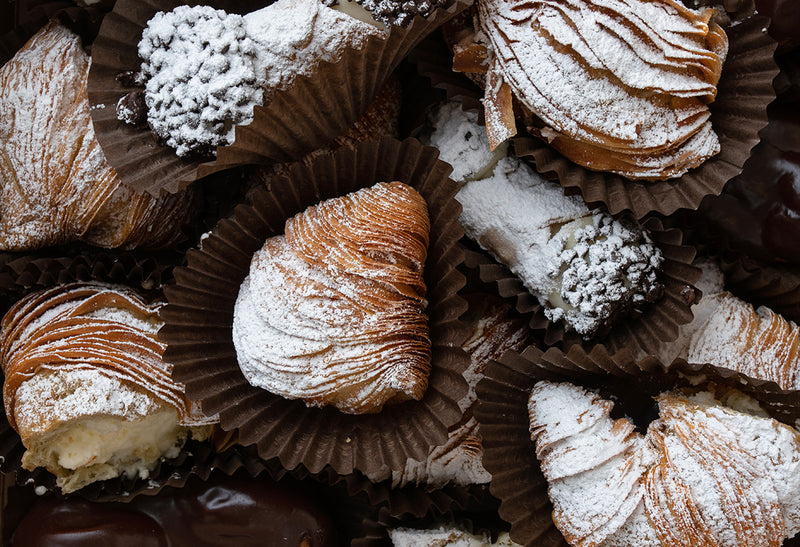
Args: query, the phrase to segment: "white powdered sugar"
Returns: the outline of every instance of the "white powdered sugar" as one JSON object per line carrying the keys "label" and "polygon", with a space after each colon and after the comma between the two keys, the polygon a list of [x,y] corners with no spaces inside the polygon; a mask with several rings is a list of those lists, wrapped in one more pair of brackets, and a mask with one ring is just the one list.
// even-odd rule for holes
{"label": "white powdered sugar", "polygon": [[131,388],[118,379],[99,370],[61,368],[57,370],[44,371],[23,382],[17,391],[16,419],[20,429],[41,434],[55,423],[68,421],[89,415],[111,415],[130,420],[141,418],[157,411],[161,406],[155,399]]}
{"label": "white powdered sugar", "polygon": [[321,61],[337,62],[346,47],[362,48],[369,36],[383,35],[376,27],[324,6],[317,0],[280,0],[262,9],[242,16],[203,6],[180,6],[168,13],[160,12],[149,21],[139,45],[139,55],[143,59],[141,75],[145,82],[145,99],[148,110],[148,122],[155,133],[180,156],[192,153],[211,154],[217,146],[233,142],[235,126],[252,122],[254,106],[268,101],[273,91],[288,88],[299,75],[310,75]]}
{"label": "white powdered sugar", "polygon": [[663,291],[656,274],[663,261],[660,249],[654,246],[647,233],[631,221],[614,219],[608,214],[590,211],[578,196],[565,196],[562,187],[546,180],[519,159],[505,156],[505,146],[491,151],[485,131],[477,124],[477,113],[462,111],[457,103],[451,102],[441,106],[430,118],[434,130],[428,141],[439,149],[441,158],[455,167],[451,178],[464,185],[456,196],[463,209],[459,220],[468,235],[510,268],[545,308],[546,317],[554,321],[561,321],[585,337],[589,337],[627,311],[657,299]]}
{"label": "white powdered sugar", "polygon": [[[642,437],[627,420],[610,419],[611,403],[572,385],[541,382],[534,387],[529,402],[532,437],[548,483],[557,527],[575,543],[606,546],[660,545],[667,533],[674,544],[690,544],[694,534],[708,534],[718,545],[774,545],[800,531],[800,432],[763,415],[760,410],[756,415],[723,405],[708,391],[689,396],[677,391],[659,395],[660,418],[649,426],[647,435]],[[741,408],[757,405],[754,401],[742,406],[743,394],[729,399]]]}
{"label": "white powdered sugar", "polygon": [[[628,177],[657,179],[678,175],[720,151],[718,139],[711,129],[707,104],[713,99],[728,44],[719,26],[710,30],[702,15],[676,6],[673,2],[595,0],[591,2],[540,0],[525,2],[481,0],[477,2],[481,29],[489,40],[497,69],[524,106],[544,122],[546,132],[561,135],[566,154],[591,168],[604,169],[606,161]],[[603,157],[596,166],[592,157],[604,155],[619,154],[620,162]],[[576,152],[583,144],[597,148],[591,151]]]}
{"label": "white powdered sugar", "polygon": [[332,405],[346,413],[378,412],[386,402],[421,398],[426,388],[430,361],[430,351],[422,272],[427,250],[428,222],[424,199],[408,186],[395,182],[383,183],[337,198],[326,200],[287,221],[286,235],[269,238],[253,258],[248,276],[242,283],[234,310],[233,339],[241,371],[251,384],[290,399],[301,399],[310,406]]}
{"label": "white powdered sugar", "polygon": [[437,527],[427,529],[397,528],[389,530],[390,539],[395,547],[520,547],[511,540],[508,533],[501,533],[495,543],[487,534],[477,535],[470,534],[464,530],[450,525],[443,524]]}
{"label": "white powdered sugar", "polygon": [[206,6],[178,6],[173,12],[158,12],[148,23],[139,42],[139,55],[143,60],[141,71],[145,84],[145,99],[148,110],[148,121],[153,131],[181,157],[196,149],[209,149],[232,142],[234,125],[248,121],[252,118],[253,106],[263,101],[263,94],[256,71],[255,43],[246,35],[243,17]]}
{"label": "white powdered sugar", "polygon": [[434,130],[425,142],[437,148],[440,152],[440,159],[450,164],[453,168],[450,178],[461,184],[490,176],[498,161],[507,155],[507,145],[502,145],[492,152],[485,129],[478,125],[478,113],[463,111],[459,102],[450,101],[443,104],[433,112],[429,121]]}
{"label": "white powdered sugar", "polygon": [[591,212],[578,197],[565,197],[560,187],[543,179],[529,167],[514,158],[502,158],[490,177],[467,183],[456,196],[464,209],[459,219],[467,234],[511,269],[546,309],[551,320],[565,320],[567,326],[588,338],[622,311],[658,297],[660,288],[656,272],[663,260],[660,251],[641,228],[601,212]]}

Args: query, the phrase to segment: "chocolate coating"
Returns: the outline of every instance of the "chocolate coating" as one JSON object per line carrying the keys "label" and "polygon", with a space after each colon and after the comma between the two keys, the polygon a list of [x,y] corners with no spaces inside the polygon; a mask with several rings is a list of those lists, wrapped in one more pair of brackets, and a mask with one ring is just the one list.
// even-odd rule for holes
{"label": "chocolate coating", "polygon": [[111,545],[118,547],[165,547],[169,545],[166,535],[157,523],[146,515],[128,511],[123,504],[97,504],[78,499],[67,502],[48,498],[34,505],[17,528],[11,544],[16,547],[105,547]]}
{"label": "chocolate coating", "polygon": [[264,479],[219,477],[211,483],[196,480],[181,488],[167,488],[155,496],[139,496],[130,503],[93,503],[78,499],[61,500],[49,499],[39,500],[21,521],[14,534],[11,545],[15,547],[51,546],[56,547],[90,546],[147,547],[186,547],[235,545],[239,547],[278,546],[329,547],[337,544],[334,526],[327,512],[298,489]]}

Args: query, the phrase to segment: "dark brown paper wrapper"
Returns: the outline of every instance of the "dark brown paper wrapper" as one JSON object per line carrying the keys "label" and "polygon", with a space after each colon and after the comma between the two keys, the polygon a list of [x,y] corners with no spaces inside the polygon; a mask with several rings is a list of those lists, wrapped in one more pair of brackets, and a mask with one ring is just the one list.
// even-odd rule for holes
{"label": "dark brown paper wrapper", "polygon": [[[178,253],[133,254],[129,253],[115,254],[107,251],[73,248],[71,256],[53,257],[32,255],[18,256],[12,252],[0,255],[0,285],[5,299],[3,311],[25,294],[51,286],[79,281],[96,281],[126,285],[152,297],[160,295],[162,284],[171,279],[172,266],[182,258]],[[165,486],[181,486],[191,474],[206,477],[212,469],[219,468],[230,474],[242,466],[255,473],[267,468],[277,473],[280,467],[275,461],[267,463],[259,460],[252,449],[233,447],[218,455],[210,442],[190,441],[176,458],[160,462],[148,479],[128,479],[123,477],[94,483],[72,494],[94,501],[128,501],[138,495],[154,495]],[[42,468],[30,472],[21,468],[21,458],[25,449],[18,435],[9,425],[4,408],[0,408],[0,472],[15,475],[17,484],[31,488],[41,487],[60,496],[54,476]]]}
{"label": "dark brown paper wrapper", "polygon": [[[297,160],[309,152],[323,146],[348,129],[365,111],[383,84],[412,47],[437,27],[467,7],[467,0],[453,0],[448,7],[438,9],[427,18],[417,17],[406,27],[393,27],[387,39],[370,38],[362,50],[347,49],[338,63],[321,62],[312,76],[298,78],[290,89],[276,92],[269,105],[255,107],[253,123],[236,127],[235,140],[232,145],[218,148],[216,160],[203,163],[203,159],[178,157],[171,148],[159,145],[148,128],[135,128],[116,120],[115,107],[118,99],[130,91],[115,79],[120,72],[140,69],[137,45],[147,21],[159,10],[170,10],[182,2],[175,0],[118,0],[113,12],[106,17],[93,49],[93,60],[89,78],[89,98],[93,107],[103,104],[105,108],[92,108],[92,116],[98,139],[111,165],[115,168],[125,184],[140,192],[144,191],[156,195],[163,191],[174,193],[197,179],[219,170],[239,165],[280,163]],[[246,6],[260,7],[271,2],[263,2],[216,2],[215,7],[237,11],[231,8]]]}
{"label": "dark brown paper wrapper", "polygon": [[0,24],[0,67],[4,64],[37,32],[46,25],[51,18],[55,18],[82,38],[84,46],[91,45],[98,31],[105,12],[101,9],[93,7],[77,7],[74,2],[65,0],[54,1],[31,0],[27,1],[17,0],[11,2],[10,17],[4,18]]}
{"label": "dark brown paper wrapper", "polygon": [[567,349],[574,345],[581,345],[588,351],[594,344],[601,342],[615,352],[627,347],[638,355],[656,355],[660,343],[673,341],[678,337],[678,326],[692,322],[691,305],[700,297],[693,285],[700,279],[701,270],[691,265],[695,256],[694,248],[682,245],[682,233],[677,229],[664,229],[659,219],[651,219],[643,223],[654,242],[661,250],[665,259],[658,279],[664,284],[665,294],[659,301],[648,305],[639,317],[622,318],[605,337],[586,341],[574,331],[565,331],[562,322],[552,323],[544,314],[544,309],[516,276],[505,266],[497,262],[486,253],[475,250],[468,251],[464,266],[477,269],[482,282],[493,285],[500,296],[512,300],[518,312],[528,317],[530,327],[542,334],[544,345],[561,347]]}
{"label": "dark brown paper wrapper", "polygon": [[366,546],[387,544],[390,529],[401,527],[425,528],[440,522],[448,522],[461,527],[471,533],[494,533],[507,528],[507,524],[500,520],[497,514],[498,500],[488,492],[488,485],[477,485],[461,486],[452,484],[437,488],[431,488],[424,485],[407,485],[401,488],[392,489],[390,482],[374,483],[359,473],[341,476],[328,467],[318,478],[345,491],[348,497],[375,509],[362,520],[359,532],[352,545]]}
{"label": "dark brown paper wrapper", "polygon": [[652,212],[669,215],[680,209],[697,209],[705,195],[719,195],[727,181],[739,174],[752,149],[759,141],[758,133],[767,124],[766,107],[776,97],[771,83],[779,71],[772,57],[777,44],[762,29],[769,27],[769,18],[753,17],[737,25],[726,29],[729,38],[730,48],[718,87],[717,99],[710,105],[712,125],[720,140],[721,152],[678,179],[655,182],[643,182],[630,180],[615,174],[594,172],[573,163],[539,140],[529,137],[514,138],[515,149],[518,156],[532,158],[537,170],[544,175],[558,179],[565,188],[580,191],[587,204],[603,203],[613,215],[629,210],[638,220]]}
{"label": "dark brown paper wrapper", "polygon": [[[538,171],[547,177],[557,181],[571,193],[580,193],[590,206],[602,203],[613,215],[629,210],[637,220],[652,212],[668,215],[679,209],[697,209],[704,196],[721,192],[726,182],[740,172],[752,149],[759,141],[758,133],[767,123],[766,107],[776,97],[771,83],[778,73],[778,68],[772,56],[777,44],[761,29],[768,26],[769,18],[753,17],[727,30],[730,42],[730,49],[718,87],[718,98],[710,106],[712,123],[720,139],[721,153],[680,178],[661,182],[637,182],[614,174],[591,171],[573,163],[538,139],[528,136],[520,136],[512,139],[516,156],[531,160]],[[441,40],[428,39],[408,58],[417,64],[420,74],[429,78],[434,86],[446,91],[448,99],[462,101],[465,109],[482,110],[480,102],[483,92],[463,75],[452,72],[452,55]]]}
{"label": "dark brown paper wrapper", "polygon": [[[465,279],[455,268],[464,258],[458,240],[464,234],[456,219],[461,210],[454,198],[458,186],[448,179],[450,167],[436,159],[438,152],[411,139],[401,142],[386,137],[380,141],[364,143],[355,150],[342,150],[317,158],[310,167],[299,164],[292,165],[289,179],[274,183],[271,192],[261,188],[254,194],[252,206],[238,206],[233,219],[221,221],[215,234],[203,241],[203,250],[187,253],[188,267],[175,269],[176,286],[166,288],[169,304],[163,312],[166,322],[159,335],[168,343],[166,359],[174,364],[174,379],[187,384],[187,394],[209,414],[219,413],[223,430],[238,429],[242,444],[257,444],[260,456],[266,460],[277,456],[288,470],[302,464],[315,474],[329,464],[337,473],[348,474],[356,470],[372,475],[402,468],[408,458],[423,460],[431,446],[442,444],[449,428],[462,417],[457,404],[468,388],[462,374],[469,360],[461,346],[467,331],[458,319],[467,304],[457,294]],[[231,336],[233,309],[240,285],[248,272],[251,258],[268,237],[283,233],[286,219],[316,203],[386,180],[400,180],[416,188],[428,202],[431,223],[431,242],[425,272],[429,304],[428,309],[433,355],[429,387],[423,399],[385,407],[380,414],[356,416],[344,414],[332,408],[307,408],[302,401],[285,399],[250,385],[239,371]]]}
{"label": "dark brown paper wrapper", "polygon": [[796,267],[762,264],[750,258],[729,253],[722,256],[720,265],[725,277],[726,288],[738,296],[757,306],[764,305],[791,321],[800,322],[800,273]]}
{"label": "dark brown paper wrapper", "polygon": [[800,416],[800,399],[797,391],[783,391],[774,383],[750,379],[738,373],[709,365],[692,365],[680,360],[666,368],[653,357],[636,362],[628,352],[610,354],[604,346],[597,346],[589,354],[575,346],[566,354],[554,347],[544,352],[531,346],[521,353],[509,352],[486,368],[486,376],[478,385],[479,404],[476,413],[480,423],[484,446],[484,465],[493,477],[490,487],[491,493],[501,500],[499,512],[501,517],[511,523],[511,539],[525,546],[567,546],[566,542],[552,521],[552,506],[547,495],[547,483],[541,472],[530,437],[527,401],[531,387],[540,380],[567,381],[591,388],[599,388],[618,395],[617,405],[623,405],[626,414],[636,420],[652,408],[652,396],[664,391],[685,386],[716,384],[732,387],[755,398],[776,419],[792,425]]}

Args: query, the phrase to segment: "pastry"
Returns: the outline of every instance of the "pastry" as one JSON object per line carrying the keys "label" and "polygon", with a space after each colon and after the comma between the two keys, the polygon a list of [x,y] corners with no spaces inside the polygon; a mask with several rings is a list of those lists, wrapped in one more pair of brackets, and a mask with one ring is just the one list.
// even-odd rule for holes
{"label": "pastry", "polygon": [[158,12],[144,29],[138,50],[143,65],[134,80],[144,85],[144,93],[137,89],[120,99],[117,112],[120,119],[134,124],[141,121],[141,101],[146,105],[146,120],[157,137],[180,156],[195,154],[203,156],[214,155],[216,147],[233,143],[235,126],[249,124],[253,119],[255,106],[268,103],[275,92],[289,88],[298,76],[311,74],[320,62],[337,62],[346,48],[361,49],[370,36],[383,36],[385,32],[375,26],[325,6],[318,0],[280,0],[264,8],[244,15],[231,14],[205,6],[180,6],[169,12]]}
{"label": "pastry", "polygon": [[207,417],[187,403],[182,385],[171,380],[171,366],[161,359],[165,346],[157,337],[160,303],[148,304],[130,290],[101,284],[76,283],[52,288],[30,294],[15,304],[2,319],[0,355],[4,375],[3,396],[8,422],[19,434],[26,449],[21,461],[25,470],[43,466],[56,476],[58,486],[66,493],[77,490],[90,483],[119,476],[146,477],[162,457],[176,457],[189,434],[200,440],[206,438],[215,419]]}
{"label": "pastry", "polygon": [[311,406],[331,405],[346,413],[378,413],[384,404],[422,398],[426,389],[431,353],[425,309],[425,285],[422,274],[427,252],[429,225],[426,202],[414,189],[399,182],[387,182],[323,202],[286,221],[285,235],[270,238],[252,259],[249,272],[239,290],[233,318],[233,339],[241,372],[251,384],[290,399],[301,399]]}
{"label": "pastry", "polygon": [[658,395],[659,418],[648,426],[646,436],[639,433],[628,419],[611,419],[613,403],[572,384],[541,382],[534,387],[529,400],[530,429],[553,506],[553,521],[570,544],[579,546],[702,545],[777,546],[800,530],[800,432],[763,414],[755,401],[737,391],[718,394],[706,391],[692,393],[668,392]]}
{"label": "pastry", "polygon": [[425,17],[432,13],[434,9],[445,4],[445,0],[323,0],[324,4],[346,12],[351,13],[356,5],[367,11],[371,19],[386,25],[407,26],[416,15]]}
{"label": "pastry", "polygon": [[[456,52],[456,66],[465,65],[470,70],[481,69],[462,57],[485,58],[485,88],[486,130],[493,148],[517,133],[513,101],[519,103],[528,131],[546,141],[570,159],[590,169],[617,173],[632,179],[659,180],[678,177],[720,151],[719,140],[712,129],[707,104],[713,101],[727,50],[727,37],[721,27],[711,20],[712,10],[693,11],[673,0],[594,0],[590,2],[543,0],[477,0],[478,21],[472,44],[463,38]],[[475,54],[482,46],[488,51],[483,55]]]}
{"label": "pastry", "polygon": [[458,403],[464,415],[461,422],[451,429],[446,443],[431,449],[424,461],[407,460],[405,470],[392,472],[392,487],[402,487],[410,483],[439,487],[449,483],[465,486],[471,484],[488,484],[492,477],[482,466],[482,445],[479,433],[479,425],[474,415],[474,407],[477,402],[476,385],[483,378],[486,365],[493,359],[497,359],[508,350],[520,351],[529,344],[531,332],[524,318],[510,315],[511,305],[498,297],[488,294],[477,293],[467,296],[470,307],[468,313],[460,319],[470,324],[470,334],[462,347],[470,355],[470,363],[464,375],[469,385],[468,395]]}
{"label": "pastry", "polygon": [[94,545],[172,547],[193,545],[218,546],[235,544],[241,547],[260,547],[266,545],[283,545],[305,547],[330,547],[338,544],[335,525],[328,510],[303,487],[284,482],[276,483],[263,476],[254,479],[248,476],[226,477],[216,472],[206,482],[194,477],[183,487],[163,489],[157,496],[139,496],[128,503],[95,503],[76,498],[64,500],[45,498],[34,503],[13,531],[12,547],[42,546],[67,547]]}
{"label": "pastry", "polygon": [[31,39],[0,71],[0,180],[2,184],[0,199],[0,250],[15,251],[28,250],[80,240],[93,245],[110,248],[167,248],[183,238],[182,227],[188,219],[192,198],[188,192],[158,198],[136,194],[122,185],[115,171],[107,162],[94,134],[87,92],[87,82],[90,60],[76,35],[61,25],[51,22]]}
{"label": "pastry", "polygon": [[464,112],[451,103],[440,110],[433,122],[435,129],[430,138],[430,143],[440,149],[442,159],[456,166],[453,173],[456,180],[465,184],[456,197],[464,209],[459,219],[467,235],[509,268],[544,307],[546,316],[552,321],[563,321],[566,328],[577,332],[586,339],[603,334],[619,318],[659,299],[664,291],[656,276],[663,257],[646,232],[634,222],[623,218],[618,220],[603,212],[590,210],[578,196],[565,196],[562,188],[545,180],[527,165],[515,158],[492,152],[474,113]]}
{"label": "pastry", "polygon": [[679,358],[698,364],[708,363],[733,370],[753,378],[776,382],[782,389],[793,390],[800,389],[800,331],[794,322],[788,321],[765,306],[755,307],[725,290],[723,275],[717,262],[711,259],[702,259],[695,264],[703,269],[703,275],[697,285],[703,295],[700,301],[692,310],[694,318],[691,323],[681,326],[678,338],[673,342],[662,344],[657,356],[664,363],[670,363]]}
{"label": "pastry", "polygon": [[500,533],[496,541],[492,541],[488,534],[472,534],[451,525],[441,525],[435,528],[422,529],[406,528],[395,528],[388,532],[394,547],[444,547],[448,546],[461,547],[519,547],[510,538],[507,532]]}
{"label": "pastry", "polygon": [[691,337],[686,359],[693,363],[709,363],[735,370],[753,378],[774,381],[783,389],[800,390],[800,330],[794,322],[788,321],[765,306],[755,308],[726,291],[718,294],[704,296],[702,301],[707,311]]}

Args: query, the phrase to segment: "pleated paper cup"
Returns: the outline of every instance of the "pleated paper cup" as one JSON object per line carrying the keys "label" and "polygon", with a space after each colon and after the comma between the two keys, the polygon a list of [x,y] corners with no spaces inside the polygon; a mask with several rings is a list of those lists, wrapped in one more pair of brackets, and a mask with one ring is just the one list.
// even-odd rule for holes
{"label": "pleated paper cup", "polygon": [[[778,68],[772,56],[777,44],[762,30],[768,26],[769,18],[752,17],[726,29],[729,38],[730,48],[718,87],[718,95],[710,107],[712,124],[720,140],[721,152],[681,178],[658,182],[634,181],[612,173],[592,171],[572,162],[541,140],[527,135],[523,129],[512,141],[516,156],[529,160],[542,175],[558,182],[567,189],[567,193],[580,193],[589,205],[603,204],[612,215],[629,212],[638,220],[653,212],[669,215],[680,209],[697,209],[704,196],[720,194],[726,182],[740,172],[752,149],[759,141],[759,132],[767,123],[766,107],[776,97],[772,82],[778,73]],[[463,75],[452,72],[452,54],[442,40],[428,39],[409,58],[416,63],[421,74],[429,78],[434,86],[446,91],[448,99],[460,100],[466,109],[479,110],[483,91]]]}
{"label": "pleated paper cup", "polygon": [[[93,60],[89,78],[89,98],[93,106],[92,115],[98,139],[110,164],[116,169],[125,184],[140,192],[144,191],[157,195],[163,191],[174,193],[195,180],[216,171],[238,165],[280,163],[297,160],[306,154],[323,146],[348,129],[368,107],[383,84],[412,47],[436,28],[468,6],[468,0],[452,0],[447,6],[437,9],[426,18],[416,17],[405,27],[392,26],[387,37],[369,37],[362,49],[347,48],[338,62],[320,62],[310,76],[297,78],[290,88],[275,92],[269,104],[255,107],[253,122],[236,127],[234,143],[218,148],[214,161],[177,156],[171,148],[159,144],[148,128],[129,126],[116,119],[115,106],[119,99],[131,91],[116,78],[121,72],[138,71],[141,63],[137,53],[137,45],[148,20],[158,11],[169,11],[181,3],[176,0],[118,0],[113,12],[106,17],[93,49]],[[235,12],[253,11],[271,1],[230,1],[215,3],[215,7]]]}
{"label": "pleated paper cup", "polygon": [[509,352],[487,368],[486,378],[478,384],[479,405],[476,412],[480,423],[484,446],[484,464],[493,476],[490,492],[501,500],[499,515],[511,524],[511,539],[525,546],[567,546],[566,542],[552,521],[552,506],[547,494],[547,483],[541,471],[530,436],[527,403],[530,391],[539,380],[565,381],[615,395],[615,405],[633,419],[646,418],[653,408],[653,396],[664,391],[682,387],[700,387],[712,384],[734,388],[756,399],[771,416],[787,424],[793,424],[800,416],[800,402],[796,391],[784,391],[774,383],[751,379],[733,371],[709,365],[693,365],[679,360],[666,367],[652,357],[637,361],[627,352],[612,354],[604,346],[597,346],[589,354],[578,346],[565,353],[554,347],[544,352],[532,346],[521,353]]}
{"label": "pleated paper cup", "polygon": [[9,10],[11,16],[0,21],[0,66],[4,64],[37,32],[48,23],[51,18],[55,18],[82,38],[84,46],[90,46],[96,36],[105,13],[103,9],[96,7],[78,7],[74,2],[66,0],[53,1],[41,0],[18,0],[11,3]]}
{"label": "pleated paper cup", "polygon": [[362,546],[385,545],[389,538],[389,531],[395,528],[426,528],[446,522],[474,534],[493,533],[507,529],[507,525],[497,515],[498,500],[489,493],[488,485],[460,485],[450,484],[439,487],[431,487],[424,485],[407,485],[400,488],[393,488],[390,482],[374,483],[359,473],[342,476],[328,468],[317,478],[344,490],[349,498],[373,508],[359,526],[359,531],[352,544]]}
{"label": "pleated paper cup", "polygon": [[660,343],[673,341],[679,336],[678,327],[688,323],[693,319],[691,307],[699,298],[700,294],[694,287],[701,275],[701,270],[692,265],[695,255],[694,248],[684,245],[681,231],[677,229],[665,229],[659,220],[651,219],[643,223],[654,243],[661,251],[665,259],[659,274],[659,280],[664,286],[664,294],[659,301],[647,305],[640,316],[623,318],[604,335],[587,341],[573,331],[566,331],[561,322],[552,322],[544,315],[544,309],[522,283],[509,269],[475,246],[469,250],[464,265],[477,270],[480,280],[494,287],[499,295],[513,302],[518,312],[529,318],[530,327],[540,334],[545,345],[556,346],[567,349],[574,345],[579,345],[589,350],[595,343],[603,343],[615,352],[627,348],[639,355],[656,355]]}
{"label": "pleated paper cup", "polygon": [[762,264],[747,257],[728,253],[722,256],[720,262],[721,269],[725,275],[726,287],[730,289],[733,293],[756,306],[765,305],[788,320],[800,323],[800,271],[790,266],[786,266]]}
{"label": "pleated paper cup", "polygon": [[[457,242],[464,233],[457,221],[461,208],[454,198],[458,186],[448,178],[449,166],[437,160],[437,151],[411,139],[401,142],[386,137],[378,142],[366,142],[354,150],[345,149],[316,158],[310,166],[299,163],[291,166],[289,177],[273,184],[270,192],[260,187],[253,195],[253,204],[238,206],[232,219],[221,221],[216,232],[203,241],[202,249],[187,253],[188,267],[175,269],[176,286],[167,288],[168,305],[163,314],[167,322],[159,334],[168,344],[166,359],[174,365],[174,378],[186,384],[188,397],[199,404],[207,414],[219,414],[223,430],[238,430],[242,444],[256,444],[262,459],[277,457],[288,470],[302,465],[315,474],[328,465],[341,475],[358,470],[379,480],[404,467],[406,459],[423,460],[431,447],[444,443],[448,429],[462,418],[458,403],[468,391],[463,375],[469,359],[460,347],[467,332],[459,319],[467,305],[457,293],[465,279],[456,269],[464,254]],[[428,291],[428,313],[433,357],[428,389],[421,400],[386,406],[380,414],[348,415],[330,407],[309,409],[301,400],[289,400],[250,385],[239,369],[231,333],[234,304],[254,253],[263,246],[267,238],[284,233],[285,220],[318,202],[393,179],[414,187],[427,201],[431,222],[430,246],[424,275]]]}

